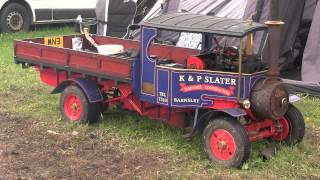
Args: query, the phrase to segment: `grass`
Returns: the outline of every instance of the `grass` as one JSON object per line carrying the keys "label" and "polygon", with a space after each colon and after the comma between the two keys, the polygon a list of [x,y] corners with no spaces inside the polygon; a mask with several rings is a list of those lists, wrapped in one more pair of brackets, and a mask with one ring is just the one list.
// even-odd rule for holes
{"label": "grass", "polygon": [[122,143],[129,149],[138,149],[155,152],[170,154],[172,158],[171,162],[168,166],[172,169],[167,173],[167,178],[179,179],[184,178],[209,179],[213,178],[228,179],[289,179],[320,178],[320,153],[315,150],[319,144],[314,142],[319,141],[319,137],[314,140],[314,136],[310,135],[310,130],[313,134],[320,133],[320,99],[311,97],[307,97],[296,104],[302,111],[306,119],[308,135],[303,143],[293,147],[283,147],[271,161],[263,161],[259,154],[259,152],[268,145],[265,143],[254,143],[251,156],[247,164],[242,167],[242,170],[221,168],[211,164],[205,158],[201,148],[201,143],[198,137],[189,142],[182,137],[183,131],[151,120],[147,118],[141,118],[132,113],[128,113],[120,116],[105,116],[103,120],[98,123],[91,126],[74,126],[61,121],[58,105],[59,95],[49,95],[51,88],[40,83],[37,73],[30,69],[23,69],[19,66],[14,64],[13,59],[13,39],[18,39],[40,37],[59,35],[72,34],[72,28],[68,27],[44,27],[35,32],[25,32],[21,33],[0,35],[0,112],[16,113],[25,116],[30,116],[52,124],[62,124],[66,129],[71,131],[75,130],[81,132],[94,132],[102,137],[111,137]]}

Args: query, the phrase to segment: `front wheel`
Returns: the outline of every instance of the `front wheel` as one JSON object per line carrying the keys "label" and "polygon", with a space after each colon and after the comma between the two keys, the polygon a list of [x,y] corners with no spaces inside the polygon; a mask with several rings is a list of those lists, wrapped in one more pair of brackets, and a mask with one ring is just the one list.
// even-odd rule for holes
{"label": "front wheel", "polygon": [[281,131],[272,137],[272,139],[279,142],[283,142],[289,145],[294,145],[302,141],[303,138],[305,133],[305,124],[303,116],[299,110],[294,106],[290,104],[287,112],[284,117],[280,118],[278,122],[281,128]]}
{"label": "front wheel", "polygon": [[12,32],[25,31],[29,30],[31,24],[32,16],[30,12],[22,5],[18,3],[10,3],[9,5],[5,6],[1,13],[0,18],[0,27],[1,31],[7,33]]}
{"label": "front wheel", "polygon": [[203,136],[204,150],[209,160],[221,165],[228,167],[238,167],[242,165],[249,157],[251,148],[251,145],[249,141],[248,136],[243,126],[235,118],[224,116],[211,120],[206,127],[203,132]]}
{"label": "front wheel", "polygon": [[90,103],[87,98],[85,94],[78,86],[72,85],[68,87],[62,92],[60,99],[60,110],[62,115],[65,120],[75,123],[91,123],[95,122],[100,119],[101,107],[101,103]]}

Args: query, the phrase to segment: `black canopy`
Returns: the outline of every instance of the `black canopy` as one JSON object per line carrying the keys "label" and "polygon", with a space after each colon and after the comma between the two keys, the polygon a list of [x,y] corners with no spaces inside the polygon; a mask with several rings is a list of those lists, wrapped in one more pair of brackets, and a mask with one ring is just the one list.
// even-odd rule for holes
{"label": "black canopy", "polygon": [[244,37],[249,33],[263,30],[267,30],[267,26],[263,24],[255,23],[250,23],[246,21],[235,19],[224,18],[212,16],[203,15],[187,13],[170,13],[168,14],[164,14],[153,18],[142,23],[143,26],[155,27],[156,28],[170,30],[187,32],[204,33],[208,33],[218,35],[234,37]]}

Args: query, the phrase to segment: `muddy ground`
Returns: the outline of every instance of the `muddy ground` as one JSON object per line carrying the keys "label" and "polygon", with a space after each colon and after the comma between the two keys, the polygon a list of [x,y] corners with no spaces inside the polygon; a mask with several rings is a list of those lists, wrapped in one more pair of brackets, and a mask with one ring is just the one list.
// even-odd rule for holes
{"label": "muddy ground", "polygon": [[169,158],[164,154],[131,150],[112,139],[99,138],[94,133],[77,134],[77,132],[63,132],[63,128],[53,125],[49,125],[31,118],[25,117],[20,117],[0,112],[0,179],[129,179],[149,179],[149,177],[161,177],[166,170],[164,165]]}
{"label": "muddy ground", "polygon": [[[154,152],[149,150],[131,149],[132,147],[120,142],[115,138],[108,136],[100,136],[88,130],[79,133],[64,127],[65,124],[55,123],[50,123],[32,118],[0,112],[0,180],[5,179],[38,179],[117,179],[177,179],[182,174],[186,175],[186,169],[182,168],[180,175],[172,172],[173,167],[185,166],[190,163],[190,159],[173,157],[174,155],[164,152]],[[262,175],[257,172],[247,174],[246,171],[233,171],[236,173],[223,169],[218,169],[205,166],[194,169],[187,175],[188,179],[258,179],[267,179],[265,174]],[[308,149],[310,155],[306,156],[309,168],[316,167],[320,167],[320,129],[308,129],[304,143],[305,148]],[[293,179],[319,179],[318,172],[308,172],[306,168],[306,171],[299,171],[299,175]],[[272,177],[277,177],[279,174],[274,173]]]}

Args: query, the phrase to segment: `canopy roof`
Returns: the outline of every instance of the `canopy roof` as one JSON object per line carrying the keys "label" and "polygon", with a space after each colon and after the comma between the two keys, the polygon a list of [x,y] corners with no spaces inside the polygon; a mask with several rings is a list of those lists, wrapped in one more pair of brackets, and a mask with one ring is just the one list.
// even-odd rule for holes
{"label": "canopy roof", "polygon": [[248,33],[267,29],[267,25],[256,23],[251,23],[251,24],[247,21],[240,20],[236,19],[224,18],[212,16],[195,14],[187,13],[167,13],[169,14],[164,14],[153,18],[143,22],[142,25],[162,29],[179,31],[199,33],[209,33],[217,35],[229,36],[234,37],[242,37],[247,35]]}

